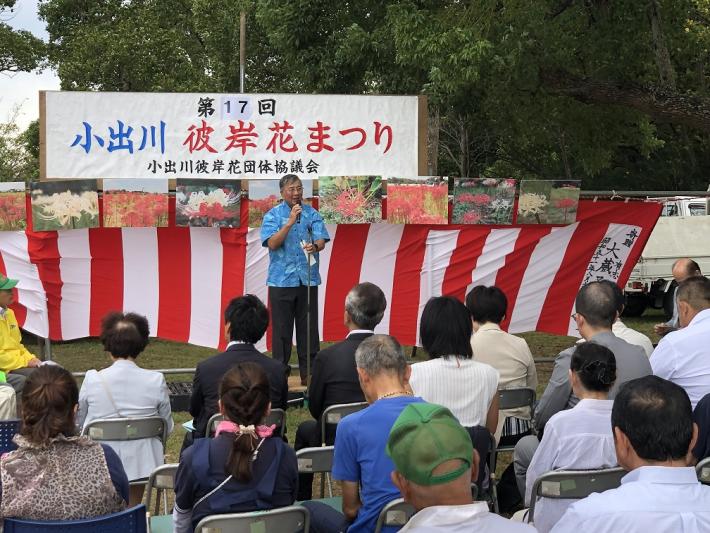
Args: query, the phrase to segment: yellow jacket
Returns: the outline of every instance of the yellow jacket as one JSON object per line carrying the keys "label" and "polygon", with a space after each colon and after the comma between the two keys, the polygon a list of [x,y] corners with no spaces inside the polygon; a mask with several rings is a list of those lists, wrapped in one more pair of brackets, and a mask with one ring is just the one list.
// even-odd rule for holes
{"label": "yellow jacket", "polygon": [[27,367],[29,361],[35,356],[24,347],[21,342],[21,333],[14,313],[10,308],[6,309],[4,319],[0,317],[0,370],[4,372],[9,372],[16,369]]}

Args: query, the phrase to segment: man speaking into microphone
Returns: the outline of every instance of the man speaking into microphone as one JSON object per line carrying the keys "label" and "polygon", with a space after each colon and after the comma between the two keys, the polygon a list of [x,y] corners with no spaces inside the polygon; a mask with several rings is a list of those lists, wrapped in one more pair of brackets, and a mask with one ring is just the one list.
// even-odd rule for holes
{"label": "man speaking into microphone", "polygon": [[[301,384],[305,385],[307,381],[307,356],[314,358],[319,349],[318,314],[318,286],[320,282],[318,255],[330,238],[320,214],[312,206],[302,204],[303,186],[298,176],[290,174],[282,177],[279,184],[282,201],[265,214],[261,230],[262,245],[269,248],[270,261],[267,280],[272,326],[272,353],[274,358],[289,364],[295,322],[298,359]],[[310,355],[307,346],[308,293],[310,289]],[[311,262],[309,279],[309,261]]]}

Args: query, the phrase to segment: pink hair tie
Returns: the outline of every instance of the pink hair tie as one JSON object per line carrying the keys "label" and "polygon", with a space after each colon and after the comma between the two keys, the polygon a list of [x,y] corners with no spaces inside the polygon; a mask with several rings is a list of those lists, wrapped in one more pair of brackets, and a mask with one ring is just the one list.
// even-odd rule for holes
{"label": "pink hair tie", "polygon": [[276,428],[275,424],[270,426],[260,425],[255,427],[253,426],[240,426],[230,421],[222,420],[217,426],[215,437],[224,432],[238,434],[255,434],[260,438],[266,438],[272,436]]}

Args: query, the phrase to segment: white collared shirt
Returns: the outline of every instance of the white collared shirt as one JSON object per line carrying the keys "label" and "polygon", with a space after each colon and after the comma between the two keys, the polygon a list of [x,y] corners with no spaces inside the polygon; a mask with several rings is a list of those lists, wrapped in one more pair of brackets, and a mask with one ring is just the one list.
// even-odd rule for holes
{"label": "white collared shirt", "polygon": [[354,334],[374,334],[373,330],[360,329],[357,329],[349,331],[345,338],[347,338]]}
{"label": "white collared shirt", "polygon": [[490,512],[486,503],[482,502],[478,502],[466,505],[434,506],[425,508],[416,513],[400,531],[400,533],[431,533],[441,532],[454,533],[458,532],[495,533],[534,533],[535,529],[530,525],[509,520]]}
{"label": "white collared shirt", "polygon": [[703,396],[710,393],[710,308],[698,313],[686,327],[669,333],[661,340],[651,357],[650,361],[654,374],[675,383],[683,388],[689,396],[693,409]]}
{"label": "white collared shirt", "polygon": [[233,340],[228,343],[225,349],[229,349],[232,346],[239,345],[243,345],[252,344],[245,341],[235,341]]}
{"label": "white collared shirt", "polygon": [[[543,474],[553,470],[585,470],[615,467],[617,462],[611,424],[612,400],[581,399],[572,409],[562,411],[552,416],[545,426],[543,438],[533,457],[526,476],[526,504],[529,505],[535,480]],[[536,504],[534,516],[534,526],[540,532],[548,532],[561,517],[574,500],[541,498]]]}
{"label": "white collared shirt", "polygon": [[698,533],[710,531],[710,487],[699,484],[694,467],[669,467],[645,466],[634,470],[622,478],[620,487],[592,495],[573,504],[553,529],[553,533],[581,533],[585,532],[606,533]]}

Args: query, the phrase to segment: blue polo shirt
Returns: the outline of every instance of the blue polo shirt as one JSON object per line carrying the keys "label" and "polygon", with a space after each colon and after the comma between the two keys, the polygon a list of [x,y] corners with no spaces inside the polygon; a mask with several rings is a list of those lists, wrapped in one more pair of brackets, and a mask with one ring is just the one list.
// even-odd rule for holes
{"label": "blue polo shirt", "polygon": [[[282,246],[275,250],[269,250],[270,260],[267,281],[267,286],[280,287],[297,287],[303,285],[308,285],[308,265],[306,256],[301,246],[301,241],[313,242],[322,239],[328,242],[330,238],[324,223],[319,213],[309,205],[303,204],[300,222],[292,226]],[[268,247],[268,240],[282,228],[286,225],[291,211],[287,203],[283,201],[265,214],[261,231],[261,239],[263,247]],[[319,254],[315,253],[316,264],[311,267],[311,280],[310,285],[315,286],[321,283],[319,272]]]}
{"label": "blue polo shirt", "polygon": [[[362,505],[359,510],[356,519],[348,528],[348,533],[368,533],[374,531],[377,519],[382,508],[391,501],[400,497],[400,491],[392,483],[390,475],[395,468],[385,449],[392,426],[407,405],[424,401],[421,397],[402,396],[378,400],[365,409],[347,416],[339,422],[336,435],[334,458],[332,473],[334,479],[341,481],[359,482]],[[397,531],[397,528],[384,528],[385,532]]]}

